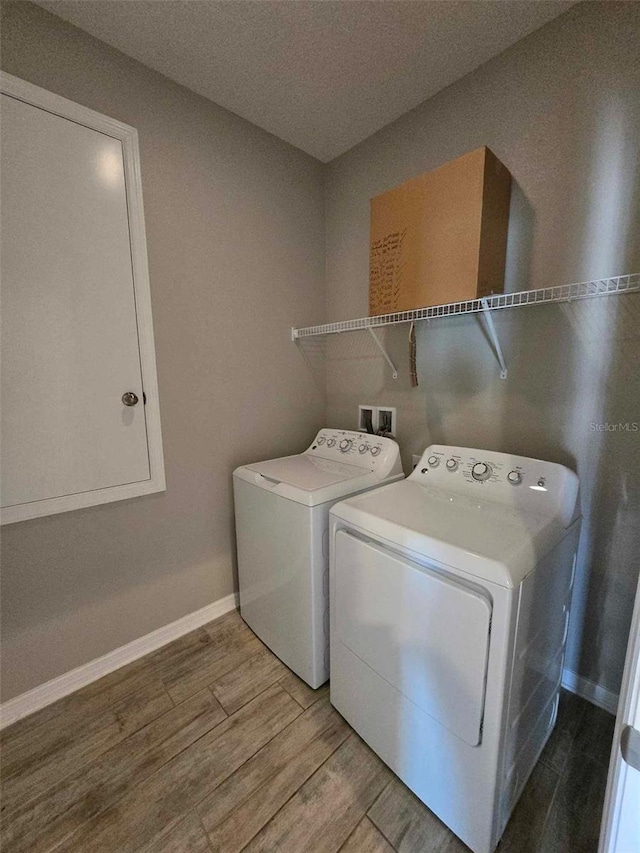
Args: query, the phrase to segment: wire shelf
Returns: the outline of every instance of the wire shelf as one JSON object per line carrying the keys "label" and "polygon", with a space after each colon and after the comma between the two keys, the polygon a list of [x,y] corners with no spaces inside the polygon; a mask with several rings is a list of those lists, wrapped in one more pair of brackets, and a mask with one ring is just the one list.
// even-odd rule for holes
{"label": "wire shelf", "polygon": [[316,336],[363,330],[371,330],[377,327],[476,313],[535,304],[546,304],[568,302],[581,299],[640,291],[640,273],[606,278],[584,282],[505,294],[499,294],[471,300],[446,304],[400,312],[300,328],[292,328],[291,332],[292,340]]}

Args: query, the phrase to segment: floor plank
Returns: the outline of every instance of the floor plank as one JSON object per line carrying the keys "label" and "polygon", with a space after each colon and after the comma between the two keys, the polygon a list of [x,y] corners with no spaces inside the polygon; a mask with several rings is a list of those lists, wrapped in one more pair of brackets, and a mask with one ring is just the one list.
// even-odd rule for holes
{"label": "floor plank", "polygon": [[244,848],[249,853],[273,853],[276,849],[280,853],[335,853],[346,840],[389,780],[390,772],[374,754],[354,733],[338,749],[297,792],[257,836]]}
{"label": "floor plank", "polygon": [[192,811],[181,821],[171,826],[169,830],[138,849],[137,853],[212,853],[208,842],[206,834],[197,813]]}
{"label": "floor plank", "polygon": [[215,644],[223,644],[234,637],[240,632],[251,631],[247,624],[241,617],[239,610],[233,610],[228,613],[211,622],[206,624],[203,629]]}
{"label": "floor plank", "polygon": [[365,816],[352,833],[344,844],[340,849],[340,853],[394,853],[394,849],[380,832],[366,816]]}
{"label": "floor plank", "polygon": [[161,668],[160,676],[171,698],[177,703],[207,687],[266,648],[258,638],[243,624],[234,623],[229,629],[228,634],[218,641],[202,645],[199,649],[173,665]]}
{"label": "floor plank", "polygon": [[368,815],[372,822],[399,853],[437,853],[449,832],[447,828],[395,775],[390,783],[370,809]]}
{"label": "floor plank", "polygon": [[[3,774],[9,775],[14,762],[21,765],[36,745],[34,740],[52,745],[63,734],[67,735],[71,729],[76,737],[82,731],[95,728],[96,718],[133,694],[143,690],[147,683],[151,681],[155,685],[206,644],[215,647],[215,642],[206,628],[200,628],[86,686],[72,694],[15,723],[0,733],[0,745],[3,756]],[[222,624],[218,629],[217,636],[234,633],[247,628],[234,610],[231,621],[226,616],[219,620]]]}
{"label": "floor plank", "polygon": [[438,853],[471,853],[470,849],[456,836],[451,832],[449,832],[443,844]]}
{"label": "floor plank", "polygon": [[614,716],[600,708],[593,705],[586,704],[586,708],[575,733],[573,748],[587,755],[604,767],[608,768],[615,724]]}
{"label": "floor plank", "polygon": [[38,731],[38,738],[44,738],[45,727],[50,727],[54,735],[62,728],[68,728],[70,724],[86,726],[94,716],[110,708],[120,700],[141,689],[148,680],[158,681],[155,675],[146,663],[144,658],[119,669],[27,717],[17,721],[9,727],[0,732],[0,743],[5,757],[17,746],[22,746]]}
{"label": "floor plank", "polygon": [[94,760],[130,735],[172,708],[173,703],[160,681],[156,679],[114,702],[110,709],[94,717],[89,711],[89,721],[85,724],[73,713],[68,723],[64,725],[66,715],[58,716],[35,730],[30,741],[12,749],[9,741],[6,760],[3,752],[2,774],[2,798],[4,807],[10,809],[17,803],[22,805],[34,798],[35,794],[53,785],[90,761]]}
{"label": "floor plank", "polygon": [[250,658],[215,681],[209,687],[226,712],[232,714],[245,704],[285,675],[287,671],[285,666],[269,649],[264,648],[256,655]]}
{"label": "floor plank", "polygon": [[344,741],[349,736],[350,728],[325,699],[314,704],[248,761],[197,807],[209,836],[212,849],[218,853],[236,853],[244,848],[300,787]]}
{"label": "floor plank", "polygon": [[329,696],[329,686],[328,682],[315,690],[310,687],[293,673],[288,670],[287,673],[278,681],[290,695],[305,709],[321,698]]}
{"label": "floor plank", "polygon": [[597,853],[598,843],[606,783],[606,768],[588,755],[573,749],[569,757],[565,775],[560,781],[541,843],[537,849],[537,853]]}
{"label": "floor plank", "polygon": [[43,853],[70,836],[89,820],[95,817],[225,719],[225,713],[209,691],[203,691],[170,711],[113,748],[96,760],[41,793],[31,802],[10,814],[3,814],[6,823],[3,839],[3,853]]}
{"label": "floor plank", "polygon": [[71,838],[56,848],[57,853],[81,853],[112,850],[121,853],[130,853],[161,835],[186,816],[189,811],[302,712],[301,708],[281,687],[273,686],[233,715],[229,717],[132,790],[115,804],[82,826]]}
{"label": "floor plank", "polygon": [[547,822],[552,804],[560,779],[559,774],[547,765],[538,763],[532,773],[516,806],[497,849],[501,853],[536,853]]}
{"label": "floor plank", "polygon": [[213,648],[213,640],[203,626],[191,632],[148,655],[140,661],[155,673],[161,679],[177,668],[185,661],[189,660],[192,656],[205,647]]}
{"label": "floor plank", "polygon": [[558,713],[555,727],[540,757],[540,761],[559,773],[563,772],[577,731],[585,714],[587,703],[577,695],[561,689],[560,694]]}
{"label": "floor plank", "polygon": [[[236,612],[229,613],[2,731],[2,853],[160,853],[308,853],[468,853],[468,849],[384,766],[330,705],[328,684],[314,691],[284,666],[256,637]],[[562,690],[556,728],[516,807],[496,853],[596,853],[614,717]]]}

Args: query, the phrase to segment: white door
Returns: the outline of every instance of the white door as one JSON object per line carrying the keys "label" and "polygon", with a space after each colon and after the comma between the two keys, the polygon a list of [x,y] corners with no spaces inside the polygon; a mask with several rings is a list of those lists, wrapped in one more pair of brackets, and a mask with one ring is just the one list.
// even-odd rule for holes
{"label": "white door", "polygon": [[379,675],[413,703],[467,743],[473,746],[480,744],[491,619],[491,604],[486,596],[439,572],[389,552],[377,545],[364,541],[341,529],[335,536],[335,618],[336,637]]}
{"label": "white door", "polygon": [[600,842],[600,853],[640,853],[640,583],[639,579],[628,646],[613,743]]}
{"label": "white door", "polygon": [[[5,520],[14,520],[151,491],[152,476],[135,290],[130,210],[122,139],[5,92],[1,95],[2,139],[1,159],[2,245],[2,346],[1,497]],[[143,486],[138,492],[125,489],[136,484]]]}

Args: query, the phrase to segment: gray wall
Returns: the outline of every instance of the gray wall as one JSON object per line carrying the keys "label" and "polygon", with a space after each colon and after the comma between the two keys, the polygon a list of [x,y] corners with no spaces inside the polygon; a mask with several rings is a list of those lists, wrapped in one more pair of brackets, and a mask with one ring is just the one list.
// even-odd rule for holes
{"label": "gray wall", "polygon": [[[369,198],[478,146],[488,144],[514,175],[506,289],[517,290],[640,271],[640,3],[582,3],[339,158],[327,168],[326,205],[328,322],[367,314]],[[562,307],[530,307],[494,317],[510,370],[507,380],[500,380],[497,364],[476,318],[447,319],[420,326],[418,333],[419,388],[408,387],[407,327],[390,330],[385,337],[402,374],[395,383],[365,332],[341,337],[328,344],[328,423],[346,428],[357,424],[357,403],[397,405],[398,433],[408,471],[411,456],[433,441],[500,450],[561,462],[576,469],[581,479],[584,520],[567,666],[615,692],[619,686],[639,564],[640,540],[640,432],[592,432],[591,423],[640,422],[640,376],[637,365],[640,324],[640,296],[631,295]]]}
{"label": "gray wall", "polygon": [[[488,144],[515,175],[506,286],[514,290],[639,270],[640,4],[583,3],[324,168],[310,158],[28,3],[2,3],[4,70],[126,122],[139,129],[168,487],[167,493],[20,524],[3,529],[3,700],[8,698],[225,595],[233,589],[231,472],[238,463],[296,451],[325,420],[322,348],[309,342],[310,367],[288,339],[288,326],[321,322],[324,315],[324,231],[326,214],[326,292],[328,320],[360,316],[367,312],[369,197],[482,144]],[[327,388],[330,426],[355,427],[358,402],[396,404],[406,471],[413,453],[436,441],[498,449],[555,460],[575,467],[581,478],[585,518],[568,663],[574,670],[614,691],[618,689],[638,567],[640,433],[591,430],[591,424],[640,421],[640,378],[637,371],[640,297],[629,296],[567,306],[524,309],[495,317],[510,369],[504,382],[478,321],[452,318],[418,329],[420,388],[408,385],[406,328],[391,329],[385,337],[402,373],[396,382],[364,333],[328,342]]]}
{"label": "gray wall", "polygon": [[320,163],[254,126],[181,87],[30,3],[2,3],[2,69],[8,72],[136,127],[139,133],[167,483],[166,493],[7,526],[2,531],[3,701],[232,592],[234,586],[231,472],[240,463],[298,451],[324,422],[324,388],[310,380],[309,369],[288,336],[290,325],[315,322],[324,315],[323,173]]}

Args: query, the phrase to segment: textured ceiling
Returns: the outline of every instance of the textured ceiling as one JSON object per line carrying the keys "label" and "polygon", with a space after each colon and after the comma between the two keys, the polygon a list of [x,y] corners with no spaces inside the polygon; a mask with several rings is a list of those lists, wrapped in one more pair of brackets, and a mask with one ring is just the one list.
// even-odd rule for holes
{"label": "textured ceiling", "polygon": [[293,0],[38,0],[40,5],[190,89],[206,97],[325,162],[331,160],[564,11],[573,3],[537,0]]}

